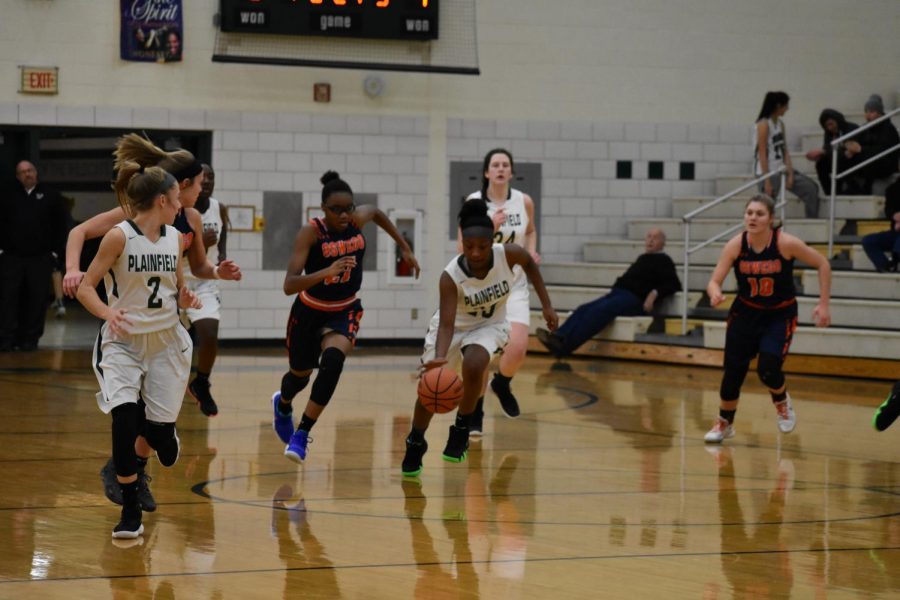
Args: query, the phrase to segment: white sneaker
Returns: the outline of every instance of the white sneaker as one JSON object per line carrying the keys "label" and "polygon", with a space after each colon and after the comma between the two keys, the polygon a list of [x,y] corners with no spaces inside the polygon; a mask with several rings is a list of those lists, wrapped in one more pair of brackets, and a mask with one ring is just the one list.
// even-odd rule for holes
{"label": "white sneaker", "polygon": [[777,421],[778,429],[783,433],[789,433],[793,431],[796,425],[796,417],[793,409],[790,395],[787,393],[785,400],[774,403],[777,414]]}
{"label": "white sneaker", "polygon": [[725,439],[734,437],[735,433],[734,427],[725,419],[720,416],[718,416],[713,426],[704,436],[704,441],[707,443],[720,443]]}
{"label": "white sneaker", "polygon": [[55,302],[56,309],[55,307],[55,318],[61,318],[65,317],[66,313],[66,309],[62,300]]}

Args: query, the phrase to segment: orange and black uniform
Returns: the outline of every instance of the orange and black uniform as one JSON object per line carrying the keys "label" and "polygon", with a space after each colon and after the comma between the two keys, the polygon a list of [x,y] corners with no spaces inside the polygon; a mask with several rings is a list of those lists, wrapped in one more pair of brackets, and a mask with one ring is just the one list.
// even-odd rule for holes
{"label": "orange and black uniform", "polygon": [[186,256],[188,251],[192,243],[194,235],[194,231],[190,225],[185,213],[184,207],[178,211],[178,212],[172,225],[181,233],[183,238],[182,257]]}
{"label": "orange and black uniform", "polygon": [[293,304],[288,322],[286,341],[291,369],[302,371],[318,367],[322,336],[329,332],[342,334],[354,343],[363,311],[361,303],[357,296],[362,280],[363,258],[367,242],[353,219],[343,232],[328,231],[323,219],[316,218],[309,221],[316,231],[317,240],[310,250],[304,269],[305,273],[310,274],[326,268],[336,260],[345,256],[356,256],[356,266],[336,276],[329,278],[299,293]]}
{"label": "orange and black uniform", "polygon": [[757,254],[749,244],[746,231],[742,235],[740,253],[733,266],[738,286],[738,295],[731,307],[728,318],[725,351],[725,364],[749,363],[757,354],[767,353],[783,359],[787,354],[797,323],[797,304],[793,276],[793,259],[788,260],[779,253],[778,246],[780,229],[775,229],[767,246]]}

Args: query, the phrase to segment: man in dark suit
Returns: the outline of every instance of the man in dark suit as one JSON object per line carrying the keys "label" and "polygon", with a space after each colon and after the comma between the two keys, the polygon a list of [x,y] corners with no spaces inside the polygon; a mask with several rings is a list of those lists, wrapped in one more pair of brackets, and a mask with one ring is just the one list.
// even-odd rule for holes
{"label": "man in dark suit", "polygon": [[37,168],[30,161],[22,160],[16,166],[16,181],[0,194],[0,353],[18,349],[24,351],[35,350],[44,330],[44,321],[48,298],[50,277],[56,256],[61,255],[65,244],[66,228],[66,209],[60,194],[38,182]]}

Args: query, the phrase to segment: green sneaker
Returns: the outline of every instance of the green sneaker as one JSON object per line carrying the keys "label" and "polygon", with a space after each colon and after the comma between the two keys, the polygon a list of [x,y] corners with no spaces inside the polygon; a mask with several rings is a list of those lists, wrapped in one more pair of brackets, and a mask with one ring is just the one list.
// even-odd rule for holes
{"label": "green sneaker", "polygon": [[406,452],[402,462],[401,470],[403,477],[416,477],[420,475],[423,469],[423,457],[426,452],[428,447],[427,443],[424,439],[419,443],[415,443],[411,441],[410,437],[406,438]]}
{"label": "green sneaker", "polygon": [[894,384],[891,392],[886,399],[878,408],[873,416],[872,423],[874,428],[878,431],[883,431],[890,427],[900,414],[900,380]]}
{"label": "green sneaker", "polygon": [[461,429],[452,424],[449,428],[449,433],[448,440],[442,455],[443,460],[458,463],[463,462],[467,456],[467,451],[469,444],[469,433],[468,429]]}

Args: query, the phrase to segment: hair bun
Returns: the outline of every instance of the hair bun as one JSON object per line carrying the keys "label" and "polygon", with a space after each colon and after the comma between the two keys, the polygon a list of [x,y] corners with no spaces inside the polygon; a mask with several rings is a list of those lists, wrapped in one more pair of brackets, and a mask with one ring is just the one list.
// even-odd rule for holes
{"label": "hair bun", "polygon": [[333,170],[329,170],[321,176],[320,181],[323,185],[327,185],[329,182],[340,179],[339,174]]}
{"label": "hair bun", "polygon": [[475,217],[486,217],[488,213],[488,209],[485,200],[478,198],[473,198],[464,202],[460,210],[458,217],[460,221]]}

